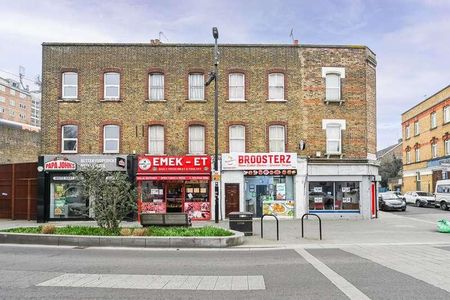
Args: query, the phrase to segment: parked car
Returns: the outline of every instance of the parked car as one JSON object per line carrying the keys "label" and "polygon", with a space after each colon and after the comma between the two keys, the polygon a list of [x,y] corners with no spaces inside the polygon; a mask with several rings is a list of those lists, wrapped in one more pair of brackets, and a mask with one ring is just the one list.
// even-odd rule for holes
{"label": "parked car", "polygon": [[379,209],[383,211],[388,210],[398,210],[405,211],[406,209],[406,203],[404,199],[400,197],[394,192],[387,192],[383,193],[379,193]]}
{"label": "parked car", "polygon": [[410,192],[406,192],[403,196],[407,204],[413,204],[418,207],[429,206],[434,206],[435,202],[435,196],[432,194],[428,192],[420,191],[412,191]]}
{"label": "parked car", "polygon": [[439,207],[443,210],[448,210],[450,206],[450,180],[438,180],[436,184],[435,195],[435,207]]}

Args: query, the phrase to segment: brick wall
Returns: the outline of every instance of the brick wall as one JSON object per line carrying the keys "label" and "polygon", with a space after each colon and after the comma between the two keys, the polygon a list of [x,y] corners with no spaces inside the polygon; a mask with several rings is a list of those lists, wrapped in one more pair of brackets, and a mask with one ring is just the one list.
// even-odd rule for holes
{"label": "brick wall", "polygon": [[[212,68],[212,47],[204,45],[165,45],[135,44],[109,45],[43,44],[42,154],[59,153],[58,141],[60,124],[76,119],[80,127],[79,140],[79,153],[98,153],[101,142],[101,125],[108,121],[122,123],[122,153],[142,153],[147,151],[147,124],[160,123],[165,125],[167,154],[185,154],[187,145],[187,126],[193,122],[203,122],[206,126],[207,152],[212,153],[214,149],[213,124],[213,83],[205,90],[206,102],[187,101],[187,75],[192,71],[208,73]],[[287,151],[298,152],[302,155],[314,155],[316,151],[325,152],[325,132],[322,128],[322,119],[345,119],[348,127],[343,133],[343,145],[344,159],[366,159],[368,153],[375,153],[376,146],[375,125],[375,70],[368,67],[366,47],[272,46],[225,45],[220,47],[221,57],[219,67],[219,152],[228,152],[228,125],[233,123],[246,124],[247,152],[267,152],[267,128],[268,124],[287,123]],[[324,104],[325,92],[325,81],[321,73],[321,67],[345,67],[346,76],[342,84],[345,103],[341,104]],[[98,99],[102,89],[101,75],[106,68],[118,68],[121,72],[121,102],[105,102]],[[59,100],[61,72],[65,69],[77,69],[79,76],[79,99],[71,102]],[[147,102],[147,82],[149,69],[165,72],[165,102]],[[228,102],[228,73],[233,70],[245,71],[246,81],[246,102]],[[267,75],[272,71],[285,73],[286,102],[267,102]],[[307,144],[305,151],[298,151],[298,143],[302,138]]]}
{"label": "brick wall", "polygon": [[0,164],[27,162],[37,162],[37,159],[40,147],[40,132],[26,130],[0,125]]}

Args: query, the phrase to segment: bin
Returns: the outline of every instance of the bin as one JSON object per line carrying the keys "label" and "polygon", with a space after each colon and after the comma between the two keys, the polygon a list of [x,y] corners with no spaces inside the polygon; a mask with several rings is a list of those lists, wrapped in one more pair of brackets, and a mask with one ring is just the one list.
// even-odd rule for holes
{"label": "bin", "polygon": [[232,230],[243,232],[245,236],[249,236],[253,235],[253,213],[249,212],[232,212],[228,214],[229,222],[229,228]]}

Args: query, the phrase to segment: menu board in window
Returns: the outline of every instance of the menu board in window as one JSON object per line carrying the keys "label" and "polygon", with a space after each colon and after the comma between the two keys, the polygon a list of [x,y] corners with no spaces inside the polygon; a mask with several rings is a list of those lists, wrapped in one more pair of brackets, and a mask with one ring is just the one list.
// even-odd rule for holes
{"label": "menu board in window", "polygon": [[191,218],[195,220],[204,220],[210,219],[211,211],[210,213],[211,207],[210,209],[208,182],[206,181],[204,182],[191,182],[185,184],[185,193],[184,212],[188,213]]}

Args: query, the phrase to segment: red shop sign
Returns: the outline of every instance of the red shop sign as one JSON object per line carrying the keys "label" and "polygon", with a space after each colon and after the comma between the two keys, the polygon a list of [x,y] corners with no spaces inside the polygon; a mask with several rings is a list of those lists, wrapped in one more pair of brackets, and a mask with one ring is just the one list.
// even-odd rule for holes
{"label": "red shop sign", "polygon": [[211,170],[211,160],[210,156],[202,156],[138,156],[138,174],[190,174],[194,173],[199,174],[210,174]]}
{"label": "red shop sign", "polygon": [[76,170],[76,163],[73,162],[68,160],[58,160],[60,159],[57,160],[49,161],[44,164],[44,170],[61,171],[72,171]]}

